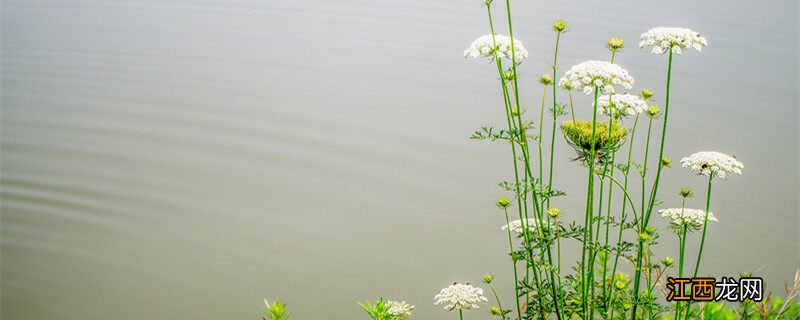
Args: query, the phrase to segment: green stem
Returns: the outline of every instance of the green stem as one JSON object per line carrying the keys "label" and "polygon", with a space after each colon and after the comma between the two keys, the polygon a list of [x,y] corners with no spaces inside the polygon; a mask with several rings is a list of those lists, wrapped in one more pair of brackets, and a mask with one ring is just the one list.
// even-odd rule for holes
{"label": "green stem", "polygon": [[[687,226],[684,224],[682,227],[681,234],[679,237],[679,263],[678,278],[682,278],[684,266],[685,248],[687,230]],[[679,319],[680,309],[680,301],[676,302],[675,320]],[[682,205],[682,216],[685,206],[685,198],[683,198]]]}
{"label": "green stem", "polygon": [[459,308],[459,319],[462,320],[463,320],[463,310]]}
{"label": "green stem", "polygon": [[[501,85],[501,89],[503,93],[504,103],[504,107],[506,115],[508,130],[512,130],[514,126],[512,120],[510,101],[505,80],[503,78],[502,60],[495,53],[495,58]],[[515,283],[514,282],[515,298],[515,302],[517,309],[519,319],[521,319],[521,308],[519,300],[519,285],[517,265],[512,259]],[[520,180],[519,178],[517,162],[516,148],[513,142],[510,142],[515,180],[516,185],[519,185]],[[493,44],[496,48],[496,41],[490,5],[487,5],[487,12],[491,33],[492,31]],[[527,207],[523,201],[518,196],[516,196],[520,219],[523,215],[523,208],[527,209]],[[511,247],[510,249],[513,253],[513,246],[509,233],[509,239]],[[505,210],[507,224],[508,222],[507,210]],[[517,189],[517,195],[519,194]]]}
{"label": "green stem", "polygon": [[[669,54],[666,89],[666,95],[663,126],[658,160],[658,167],[653,186],[650,193],[650,198],[648,202],[648,207],[647,211],[642,213],[643,217],[640,232],[644,231],[648,223],[654,205],[661,173],[663,166],[663,156],[666,134],[668,117],[669,105],[670,91],[671,73],[673,57],[671,46],[669,49]],[[634,302],[631,319],[635,319],[638,306],[639,289],[641,274],[641,269],[643,250],[643,242],[639,241],[636,265],[634,290]]]}
{"label": "green stem", "polygon": [[593,118],[591,140],[591,148],[589,157],[588,170],[589,175],[588,180],[585,220],[585,225],[581,263],[582,279],[581,278],[583,287],[582,292],[583,311],[586,319],[589,319],[590,309],[590,304],[588,300],[589,291],[593,285],[593,275],[590,276],[586,262],[587,251],[591,245],[593,218],[593,200],[595,151],[596,133],[597,107],[598,95],[599,87],[595,86],[594,91]]}
{"label": "green stem", "polygon": [[[518,276],[517,263],[512,256],[512,263],[514,275],[515,291],[515,298],[518,315],[518,317],[521,317],[521,309],[519,301],[519,291],[517,287],[519,282]],[[513,254],[514,249],[511,232],[511,227],[507,228],[508,238],[509,244],[510,254]],[[506,222],[507,227],[510,223],[508,215],[508,209],[504,208]],[[498,298],[498,304],[500,303]],[[494,288],[491,289],[494,290]]]}
{"label": "green stem", "polygon": [[[639,118],[638,113],[634,122],[633,128],[631,131],[631,138],[629,142],[629,149],[626,164],[626,168],[623,172],[625,177],[624,182],[623,190],[627,191],[628,185],[630,166],[634,140]],[[611,306],[613,302],[614,291],[613,280],[617,269],[619,258],[621,252],[618,250],[615,255],[614,263],[611,274],[612,282],[606,304],[607,315],[606,318],[613,318],[613,311]],[[617,240],[617,246],[619,246],[622,240],[623,229],[626,217],[627,202],[623,200],[621,218]]]}
{"label": "green stem", "polygon": [[[699,271],[699,267],[702,256],[707,229],[708,219],[710,207],[711,191],[712,187],[713,173],[709,173],[709,176],[707,190],[706,204],[705,213],[706,211],[703,227],[703,232],[701,238],[701,242],[693,276],[693,278],[696,277]],[[688,316],[689,309],[693,301],[689,301],[686,306],[687,310],[686,317]]]}
{"label": "green stem", "polygon": [[705,219],[703,225],[703,233],[702,233],[700,246],[698,256],[696,263],[694,272],[692,277],[697,277],[704,247],[704,243],[706,238],[707,228],[709,215],[712,183],[713,178],[714,174],[709,172],[709,176],[707,190],[707,194],[705,211],[706,211],[705,215]]}
{"label": "green stem", "polygon": [[572,118],[573,124],[575,124],[577,123],[575,117],[574,107],[573,105],[572,90],[568,90],[568,94],[570,103],[570,113]]}

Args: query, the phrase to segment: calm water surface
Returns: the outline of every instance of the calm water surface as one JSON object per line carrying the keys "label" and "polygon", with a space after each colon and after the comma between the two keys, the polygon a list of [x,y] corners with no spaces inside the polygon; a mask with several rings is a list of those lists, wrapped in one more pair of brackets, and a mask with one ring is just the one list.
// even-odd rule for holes
{"label": "calm water surface", "polygon": [[[258,319],[264,297],[287,299],[298,319],[364,319],[354,301],[382,296],[416,303],[416,319],[453,318],[432,304],[432,295],[452,281],[478,282],[483,273],[495,273],[506,297],[511,284],[500,225],[501,217],[492,202],[502,193],[495,184],[511,175],[506,146],[469,141],[473,128],[504,123],[493,65],[460,57],[469,42],[489,31],[481,1],[130,1],[6,1],[2,3],[2,191],[2,319]],[[521,67],[524,106],[536,111],[541,94],[536,78],[547,71],[555,38],[548,24],[559,17],[570,22],[572,30],[561,39],[560,71],[585,59],[609,59],[603,45],[611,35],[626,38],[629,47],[616,59],[637,79],[636,89],[653,88],[662,106],[666,59],[636,48],[638,35],[654,25],[685,26],[702,32],[710,42],[706,50],[676,57],[667,154],[674,160],[699,150],[712,149],[734,154],[746,164],[745,173],[716,184],[712,209],[721,221],[710,228],[704,271],[719,276],[755,270],[776,290],[792,277],[800,256],[798,217],[798,33],[796,1],[514,1],[515,32],[532,54]],[[581,219],[585,170],[570,161],[572,152],[559,139],[555,174],[570,197],[557,200],[569,219]],[[702,208],[704,180],[676,167],[666,170],[661,197],[667,206],[678,206],[677,188],[688,185],[699,193],[688,205]],[[677,256],[675,237],[665,233],[656,254]],[[588,97],[577,97],[578,116],[589,116]],[[576,244],[566,245],[565,261],[576,260]]]}

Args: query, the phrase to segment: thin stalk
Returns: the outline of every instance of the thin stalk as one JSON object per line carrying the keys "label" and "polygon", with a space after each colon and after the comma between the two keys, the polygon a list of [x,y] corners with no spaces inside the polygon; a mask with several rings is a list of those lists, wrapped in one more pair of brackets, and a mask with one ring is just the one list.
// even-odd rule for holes
{"label": "thin stalk", "polygon": [[[517,262],[512,259],[512,263],[514,275],[515,291],[515,298],[518,315],[519,319],[521,319],[521,309],[519,301],[518,289],[517,286],[519,282],[518,277]],[[510,254],[514,252],[514,249],[511,232],[511,227],[507,228],[509,245],[510,250]],[[505,217],[507,227],[510,223],[508,213],[508,209],[504,208]],[[498,304],[500,303],[498,298]],[[491,289],[494,291],[494,288]]]}
{"label": "thin stalk", "polygon": [[[705,213],[706,211],[703,227],[703,232],[701,238],[701,242],[693,276],[693,278],[697,277],[699,271],[699,267],[702,256],[707,230],[708,219],[710,207],[711,192],[712,186],[713,177],[713,173],[709,173],[709,176],[707,190],[706,204]],[[686,306],[687,310],[687,318],[688,316],[689,309],[693,301],[689,301]]]}
{"label": "thin stalk", "polygon": [[593,274],[590,279],[589,269],[586,264],[586,257],[592,237],[593,213],[593,201],[595,151],[596,131],[597,109],[598,94],[599,88],[595,85],[594,92],[593,117],[591,139],[592,143],[589,157],[588,170],[589,175],[588,179],[586,211],[585,217],[583,245],[581,262],[582,280],[583,289],[582,290],[582,299],[585,318],[589,320],[589,303],[588,298],[589,294],[588,290],[593,286]]}
{"label": "thin stalk", "polygon": [[[498,71],[500,77],[501,89],[503,93],[504,105],[507,121],[508,129],[511,130],[514,126],[511,120],[511,109],[507,86],[503,77],[502,64],[500,57],[495,54],[495,59]],[[521,319],[521,309],[519,299],[519,277],[516,263],[512,258],[512,263],[514,271],[514,278],[515,302],[517,309],[519,319]],[[516,148],[513,142],[510,142],[515,180],[516,185],[519,185],[519,178],[517,162]],[[496,41],[490,5],[487,5],[487,12],[490,29],[492,33],[493,45],[496,46]],[[527,208],[524,202],[521,201],[519,196],[516,196],[520,219],[522,216],[523,208]],[[513,253],[513,244],[509,235],[509,239],[511,247],[510,249]],[[506,214],[506,220],[508,225],[508,215],[507,210],[504,210]]]}
{"label": "thin stalk", "polygon": [[[546,95],[548,86],[543,86],[543,94],[541,104],[541,109],[539,122],[539,133],[537,138],[538,142],[538,146],[539,166],[538,164],[539,172],[539,176],[543,181],[543,163],[544,165],[543,158],[543,125],[545,105]],[[540,207],[540,211],[544,211],[541,209]]]}
{"label": "thin stalk", "polygon": [[459,308],[459,319],[462,320],[463,320],[463,312],[461,308]]}
{"label": "thin stalk", "polygon": [[[600,183],[598,211],[598,216],[602,217],[603,208],[605,177],[607,175],[609,163],[608,158],[603,164],[602,174],[600,179]],[[609,120],[608,141],[605,147],[607,152],[611,153],[611,159],[613,164],[614,151],[611,150],[611,139],[614,116],[612,111],[614,106],[611,99],[611,95],[609,93]],[[594,276],[595,260],[599,250],[593,250],[589,265]],[[594,242],[599,244],[599,239],[601,226],[600,225],[601,221],[598,217],[597,226],[597,231]],[[601,285],[603,286],[603,294],[605,294],[605,273],[607,258],[607,256],[603,267],[603,276]],[[608,222],[610,215],[607,210],[605,223],[606,227],[606,235],[608,228]],[[594,285],[592,285],[591,298],[593,302],[594,299]],[[592,310],[590,319],[594,317],[594,310]]]}
{"label": "thin stalk", "polygon": [[570,103],[570,115],[571,113],[573,123],[575,124],[576,122],[574,108],[572,93],[572,90],[568,90],[569,99]]}
{"label": "thin stalk", "polygon": [[[627,190],[628,186],[630,166],[634,140],[639,117],[638,113],[634,122],[633,128],[631,131],[631,137],[629,143],[629,149],[626,164],[626,168],[623,172],[625,176],[623,190]],[[617,240],[617,245],[620,246],[623,230],[626,217],[627,202],[623,201],[621,214],[621,218]],[[612,318],[613,311],[612,310],[611,305],[613,301],[614,290],[614,286],[610,285],[610,290],[606,304],[607,316],[606,318]],[[617,269],[620,253],[618,250],[615,255],[614,261],[611,274],[612,280],[612,284]]]}
{"label": "thin stalk", "polygon": [[[513,85],[515,102],[519,109],[519,99],[518,88],[516,55],[514,45],[513,25],[511,15],[510,0],[506,0],[507,17],[511,47],[512,68],[514,73]],[[552,295],[556,311],[556,315],[559,320],[561,319],[560,304],[554,283],[554,270],[548,267],[551,280]],[[532,178],[530,174],[530,159],[527,152],[527,148],[523,148],[523,155],[525,156],[526,168],[526,172]],[[539,208],[538,204],[537,193],[533,187],[534,209]],[[546,249],[548,255],[550,266],[552,266],[552,256],[549,244]],[[543,295],[538,295],[539,301],[540,313],[544,314],[543,305],[541,300]],[[518,113],[518,117],[520,132],[524,132],[521,121],[521,112]],[[544,227],[542,223],[541,214],[541,210],[539,210],[538,215],[540,229]],[[524,235],[528,233],[527,222],[527,218],[524,223],[526,226],[523,230]],[[538,279],[537,271],[534,269],[534,277]],[[528,140],[524,136],[523,134],[523,139]],[[536,266],[533,262],[532,266]]]}
{"label": "thin stalk", "polygon": [[[687,230],[687,226],[684,224],[682,227],[681,233],[679,236],[679,263],[678,278],[682,278],[684,267],[685,247]],[[677,320],[679,318],[680,308],[680,301],[676,301],[676,308],[675,315],[674,319]],[[684,210],[685,206],[685,196],[682,201],[681,214],[683,215]]]}
{"label": "thin stalk", "polygon": [[701,238],[701,242],[693,276],[693,277],[697,277],[704,247],[704,244],[706,237],[708,221],[710,206],[711,193],[713,177],[713,173],[709,173],[709,176],[707,190],[707,194],[705,212],[706,210],[705,218],[703,226],[703,232]]}
{"label": "thin stalk", "polygon": [[489,284],[489,286],[495,298],[498,305],[498,307],[500,310],[504,310],[502,306],[502,304],[498,294],[494,286],[495,285]]}
{"label": "thin stalk", "polygon": [[[658,162],[658,167],[653,186],[650,193],[650,198],[648,202],[648,208],[646,212],[643,212],[642,226],[639,232],[643,232],[647,225],[654,205],[661,173],[663,166],[663,156],[666,134],[668,117],[670,93],[671,72],[673,57],[672,49],[670,46],[669,50],[669,54],[666,89],[666,96],[664,113],[664,117]],[[641,274],[642,255],[643,245],[643,241],[639,240],[634,285],[634,302],[631,319],[635,319],[636,313],[638,306],[639,289]]]}

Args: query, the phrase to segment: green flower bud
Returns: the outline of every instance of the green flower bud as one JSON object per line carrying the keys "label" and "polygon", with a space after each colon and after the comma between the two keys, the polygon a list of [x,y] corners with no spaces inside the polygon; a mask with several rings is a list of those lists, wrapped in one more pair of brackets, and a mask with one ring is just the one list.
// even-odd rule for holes
{"label": "green flower bud", "polygon": [[549,75],[545,74],[540,77],[539,82],[544,85],[547,86],[553,83],[553,78]]}
{"label": "green flower bud", "polygon": [[674,259],[668,256],[667,256],[660,262],[666,267],[671,267],[674,263]]}
{"label": "green flower bud", "polygon": [[573,86],[571,81],[566,81],[568,82],[565,82],[563,86],[565,90],[572,90]]}
{"label": "green flower bud", "polygon": [[660,108],[656,105],[650,105],[647,109],[647,114],[652,118],[657,117],[659,114],[660,116]]}
{"label": "green flower bud", "polygon": [[556,219],[560,216],[562,212],[559,208],[553,207],[552,208],[548,208],[547,213],[551,218]]}
{"label": "green flower bud", "polygon": [[608,40],[608,41],[606,45],[609,50],[613,51],[617,51],[623,48],[624,46],[624,40],[621,38],[617,37],[613,37]]}
{"label": "green flower bud", "polygon": [[493,315],[498,316],[502,315],[502,311],[499,307],[495,306],[492,306],[489,311],[489,313]]}
{"label": "green flower bud", "polygon": [[644,88],[646,89],[642,89],[641,94],[643,98],[643,99],[648,100],[653,97],[655,93],[651,90]]}
{"label": "green flower bud", "polygon": [[688,197],[692,197],[693,193],[691,189],[687,187],[683,187],[685,188],[681,188],[679,193],[682,197],[686,198]]}
{"label": "green flower bud", "polygon": [[504,209],[510,206],[511,203],[509,198],[504,196],[501,197],[497,199],[496,205],[500,208],[502,208]]}
{"label": "green flower bud", "polygon": [[568,26],[567,27],[567,22],[564,20],[558,20],[553,23],[553,30],[559,33],[566,31]]}
{"label": "green flower bud", "polygon": [[654,228],[652,226],[648,226],[645,228],[645,232],[649,235],[652,235],[654,231]]}
{"label": "green flower bud", "polygon": [[671,161],[667,156],[663,156],[661,160],[661,162],[662,166],[666,167],[670,167],[671,163]]}
{"label": "green flower bud", "polygon": [[511,109],[511,111],[512,115],[517,116],[520,114],[519,108],[517,107],[515,107]]}
{"label": "green flower bud", "polygon": [[513,81],[515,77],[515,74],[513,70],[507,70],[503,72],[502,77],[505,81]]}
{"label": "green flower bud", "polygon": [[493,281],[494,277],[494,276],[490,274],[487,274],[483,276],[483,282],[487,284],[489,284]]}
{"label": "green flower bud", "polygon": [[648,242],[651,238],[651,236],[649,234],[645,233],[640,233],[638,239],[641,242]]}

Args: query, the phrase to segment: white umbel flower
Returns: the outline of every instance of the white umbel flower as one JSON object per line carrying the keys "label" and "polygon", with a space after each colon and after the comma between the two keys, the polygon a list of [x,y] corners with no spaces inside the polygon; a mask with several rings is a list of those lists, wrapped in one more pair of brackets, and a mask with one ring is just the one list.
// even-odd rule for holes
{"label": "white umbel flower", "polygon": [[[706,213],[704,210],[685,208],[670,208],[668,209],[663,209],[659,210],[661,216],[668,220],[673,227],[681,228],[685,226],[692,230],[698,229],[702,227],[706,217]],[[712,212],[708,212],[708,221],[718,221]]]}
{"label": "white umbel flower", "polygon": [[483,294],[483,290],[480,288],[474,287],[468,284],[455,283],[445,288],[441,289],[440,293],[434,296],[435,301],[434,305],[443,305],[446,310],[451,311],[456,309],[461,310],[479,309],[478,303],[489,301]]}
{"label": "white umbel flower", "polygon": [[666,53],[671,49],[674,54],[680,55],[683,49],[690,48],[701,51],[703,46],[707,45],[707,40],[697,32],[686,28],[661,27],[657,27],[649,30],[641,35],[639,47],[642,48],[650,46],[652,54],[662,54]]}
{"label": "white umbel flower", "polygon": [[389,307],[388,312],[389,314],[403,319],[407,318],[411,316],[411,312],[415,307],[409,304],[405,301],[398,301],[390,300],[386,303]]}
{"label": "white umbel flower", "polygon": [[636,95],[626,94],[614,94],[609,97],[609,95],[605,95],[598,98],[599,114],[609,114],[610,100],[613,104],[613,114],[624,115],[635,115],[646,111],[647,107],[646,102],[640,97]]}
{"label": "white umbel flower", "polygon": [[630,76],[626,70],[619,66],[606,61],[589,60],[574,66],[569,70],[565,74],[559,81],[559,86],[564,87],[569,83],[572,87],[583,91],[583,93],[589,95],[594,93],[595,86],[599,87],[604,94],[613,94],[617,85],[627,90],[631,89],[634,82],[634,78]]}
{"label": "white umbel flower", "polygon": [[[501,229],[502,231],[506,231],[510,228],[512,232],[518,234],[522,234],[523,228],[522,221],[518,219],[513,221],[512,221],[507,224],[502,226]],[[538,224],[536,222],[534,218],[528,218],[528,228],[531,233],[536,233]]]}
{"label": "white umbel flower", "polygon": [[[510,37],[503,35],[496,34],[493,40],[491,33],[480,37],[473,41],[468,49],[464,51],[464,57],[494,59],[495,52],[502,58],[512,59],[511,41]],[[518,60],[524,59],[528,57],[528,53],[521,42],[518,39],[514,39],[514,47],[515,59]]]}
{"label": "white umbel flower", "polygon": [[733,172],[731,173],[741,174],[744,165],[733,156],[714,151],[700,151],[682,159],[681,158],[682,167],[688,167],[699,174],[706,175],[712,174],[721,178],[724,179],[727,173]]}

